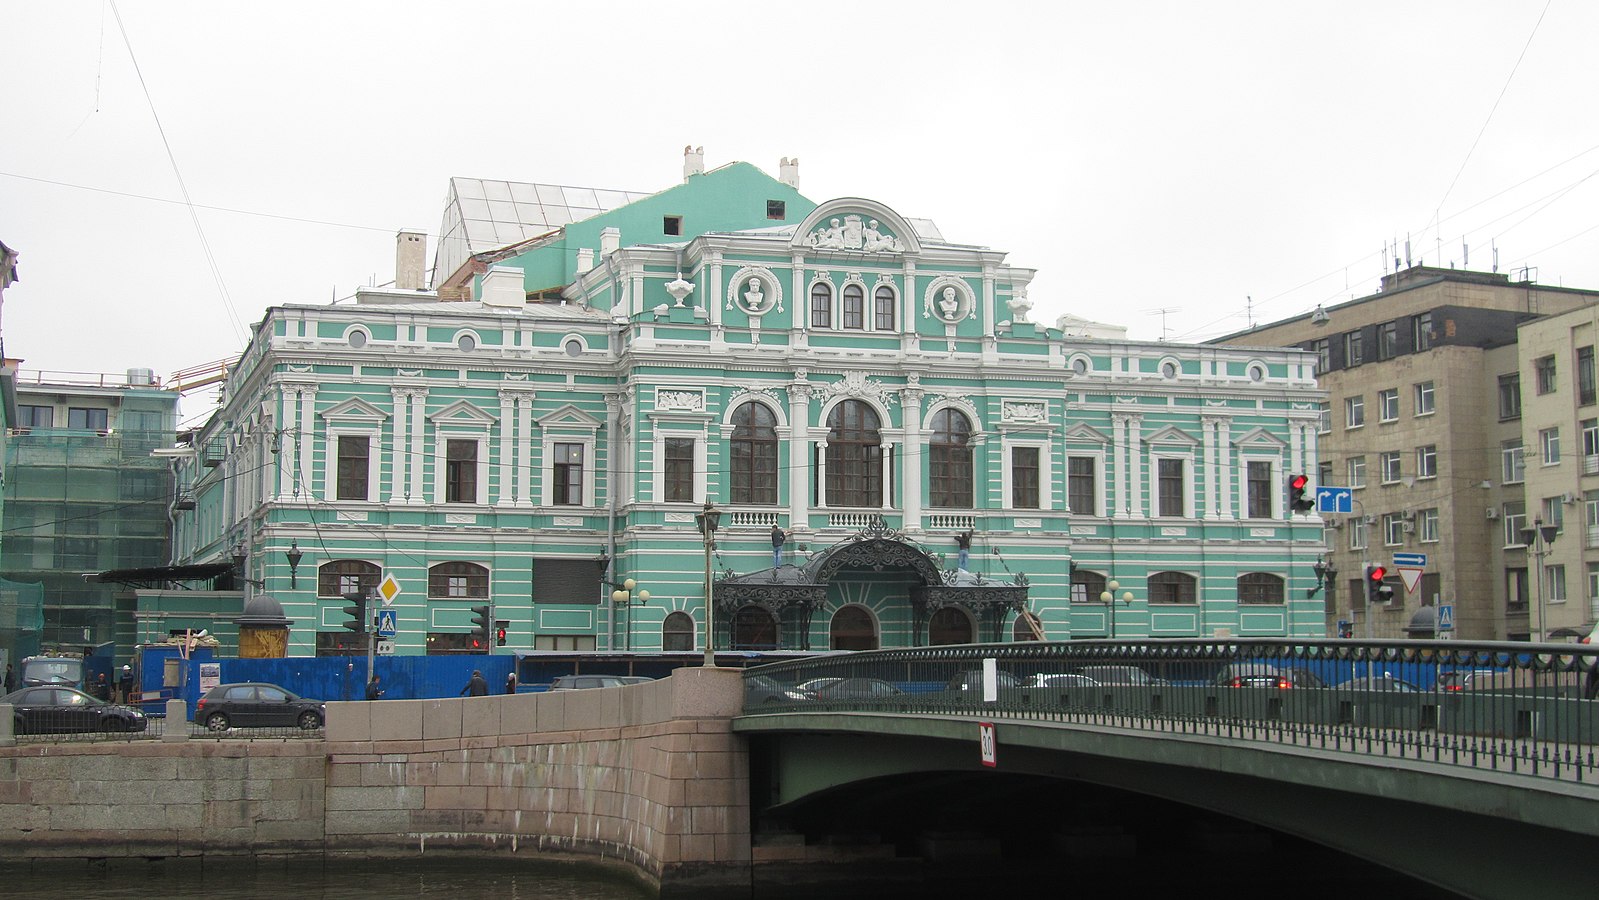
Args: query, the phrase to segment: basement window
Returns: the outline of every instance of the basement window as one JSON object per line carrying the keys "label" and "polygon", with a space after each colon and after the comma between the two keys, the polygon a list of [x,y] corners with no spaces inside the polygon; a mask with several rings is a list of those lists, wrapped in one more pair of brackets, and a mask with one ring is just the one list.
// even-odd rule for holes
{"label": "basement window", "polygon": [[672,236],[677,236],[682,234],[682,216],[665,216],[663,219],[663,231],[665,235]]}
{"label": "basement window", "polygon": [[781,200],[766,200],[766,218],[776,220],[782,220],[786,218],[786,202]]}

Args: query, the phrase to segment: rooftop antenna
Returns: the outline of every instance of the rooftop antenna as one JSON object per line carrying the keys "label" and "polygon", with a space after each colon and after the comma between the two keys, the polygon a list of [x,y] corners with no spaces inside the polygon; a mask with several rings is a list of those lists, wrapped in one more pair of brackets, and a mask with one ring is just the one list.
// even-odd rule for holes
{"label": "rooftop antenna", "polygon": [[1161,334],[1160,341],[1165,342],[1168,336],[1167,319],[1167,314],[1181,311],[1181,308],[1156,308],[1143,311],[1149,315],[1161,315]]}
{"label": "rooftop antenna", "polygon": [[1497,274],[1499,271],[1499,260],[1497,247],[1495,241],[1491,241],[1492,263],[1492,273]]}
{"label": "rooftop antenna", "polygon": [[1469,247],[1464,235],[1462,238],[1462,269],[1464,270],[1469,269]]}

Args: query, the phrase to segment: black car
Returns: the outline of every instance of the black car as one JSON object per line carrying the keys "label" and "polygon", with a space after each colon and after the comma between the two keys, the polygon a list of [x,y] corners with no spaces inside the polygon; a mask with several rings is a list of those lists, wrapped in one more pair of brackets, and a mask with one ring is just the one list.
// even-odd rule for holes
{"label": "black car", "polygon": [[325,720],[325,704],[321,701],[303,698],[277,685],[266,683],[235,683],[219,685],[211,689],[198,702],[193,720],[212,731],[223,731],[237,727],[298,727],[307,731],[321,727]]}
{"label": "black car", "polygon": [[35,686],[21,689],[3,697],[0,702],[12,704],[16,734],[55,734],[89,732],[141,732],[147,730],[146,716],[138,710],[105,702],[76,689],[60,686]]}

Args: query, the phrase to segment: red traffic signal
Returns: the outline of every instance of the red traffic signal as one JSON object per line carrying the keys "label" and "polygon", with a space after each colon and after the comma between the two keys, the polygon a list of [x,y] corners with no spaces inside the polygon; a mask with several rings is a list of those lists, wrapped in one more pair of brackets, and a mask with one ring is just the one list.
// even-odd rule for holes
{"label": "red traffic signal", "polygon": [[1297,493],[1303,492],[1309,484],[1309,476],[1301,473],[1293,477],[1290,482],[1291,489]]}
{"label": "red traffic signal", "polygon": [[1315,508],[1316,502],[1310,491],[1310,477],[1306,474],[1296,474],[1289,479],[1289,498],[1291,509],[1295,512],[1307,512]]}
{"label": "red traffic signal", "polygon": [[1375,584],[1380,584],[1384,582],[1386,575],[1386,571],[1385,567],[1378,565],[1368,566],[1368,580]]}
{"label": "red traffic signal", "polygon": [[496,642],[498,646],[505,646],[507,643],[507,629],[504,627],[499,627],[496,631]]}

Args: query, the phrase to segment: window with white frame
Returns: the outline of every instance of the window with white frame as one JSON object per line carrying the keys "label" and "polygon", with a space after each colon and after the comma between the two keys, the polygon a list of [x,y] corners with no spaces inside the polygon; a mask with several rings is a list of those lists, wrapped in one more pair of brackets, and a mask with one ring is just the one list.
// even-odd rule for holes
{"label": "window with white frame", "polygon": [[1181,517],[1185,515],[1185,486],[1186,476],[1184,460],[1176,458],[1159,458],[1157,462],[1157,515],[1163,517]]}
{"label": "window with white frame", "polygon": [[1552,604],[1563,603],[1567,600],[1565,566],[1562,564],[1553,564],[1545,566],[1545,601]]}
{"label": "window with white frame", "polygon": [[1352,489],[1357,489],[1365,487],[1366,465],[1366,457],[1362,455],[1349,458],[1347,462],[1347,478],[1348,486]]}
{"label": "window with white frame", "polygon": [[480,464],[479,443],[478,439],[446,439],[445,444],[446,453],[445,466],[445,503],[473,504],[480,502]]}
{"label": "window with white frame", "polygon": [[1318,404],[1318,424],[1317,429],[1320,434],[1329,433],[1332,429],[1331,408],[1330,403],[1323,402]]}
{"label": "window with white frame", "polygon": [[1097,458],[1089,456],[1069,456],[1068,461],[1068,502],[1070,511],[1076,515],[1094,516],[1099,515],[1097,499],[1098,493]]}
{"label": "window with white frame", "polygon": [[1427,381],[1414,385],[1415,416],[1432,415],[1435,411],[1435,386],[1433,381]]}
{"label": "window with white frame", "polygon": [[1368,524],[1364,517],[1357,516],[1348,520],[1348,545],[1350,550],[1361,550],[1366,548],[1368,544]]}
{"label": "window with white frame", "polygon": [[586,479],[586,448],[583,443],[571,442],[555,442],[553,446],[551,501],[553,505],[568,506],[584,506]]}
{"label": "window with white frame", "polygon": [[1271,518],[1273,514],[1273,499],[1276,494],[1271,462],[1258,460],[1246,462],[1247,503],[1246,515],[1250,518]]}
{"label": "window with white frame", "polygon": [[1383,516],[1384,545],[1389,546],[1395,546],[1403,543],[1405,531],[1403,527],[1406,523],[1403,517],[1399,514],[1390,513]]}
{"label": "window with white frame", "polygon": [[1504,546],[1508,548],[1525,546],[1523,531],[1528,523],[1525,510],[1525,503],[1521,501],[1511,501],[1503,504],[1502,520],[1504,524]]}
{"label": "window with white frame", "polygon": [[1418,511],[1416,524],[1419,541],[1423,543],[1434,543],[1440,540],[1439,532],[1440,522],[1438,508],[1429,508]]}
{"label": "window with white frame", "polygon": [[1559,427],[1539,430],[1539,437],[1543,466],[1557,465],[1560,461],[1560,442]]}
{"label": "window with white frame", "polygon": [[1389,422],[1396,421],[1399,416],[1398,391],[1395,387],[1394,389],[1385,389],[1378,392],[1379,417],[1381,422]]}
{"label": "window with white frame", "polygon": [[1542,395],[1553,393],[1556,389],[1556,363],[1554,355],[1548,355],[1534,360],[1536,394]]}
{"label": "window with white frame", "polygon": [[894,289],[887,285],[879,285],[874,292],[875,313],[874,318],[874,328],[878,331],[893,331],[895,327],[895,318],[896,296]]}
{"label": "window with white frame", "polygon": [[1346,419],[1346,428],[1354,428],[1361,427],[1365,424],[1364,396],[1353,396],[1345,399]]}
{"label": "window with white frame", "polygon": [[691,503],[696,500],[696,449],[699,442],[692,436],[666,436],[662,442],[663,458],[662,462],[663,478],[661,498],[664,502]]}
{"label": "window with white frame", "polygon": [[1416,449],[1416,467],[1418,479],[1429,479],[1437,477],[1437,454],[1436,445],[1426,445]]}
{"label": "window with white frame", "polygon": [[329,434],[336,448],[335,497],[340,500],[370,500],[370,487],[375,480],[375,461],[371,455],[372,437],[366,434]]}
{"label": "window with white frame", "polygon": [[1580,421],[1583,458],[1582,463],[1582,474],[1587,475],[1599,474],[1599,419],[1589,419]]}
{"label": "window with white frame", "polygon": [[1502,480],[1504,484],[1516,484],[1524,482],[1525,472],[1524,447],[1519,439],[1502,442],[1501,446],[1502,466]]}
{"label": "window with white frame", "polygon": [[1009,491],[1012,509],[1041,509],[1040,479],[1042,447],[1027,445],[1010,446],[1009,459]]}
{"label": "window with white frame", "polygon": [[1391,484],[1399,482],[1401,478],[1401,456],[1399,451],[1388,451],[1379,454],[1381,484]]}
{"label": "window with white frame", "polygon": [[1553,525],[1558,533],[1563,532],[1563,517],[1564,497],[1557,496],[1543,498],[1542,502],[1541,519],[1545,525]]}

